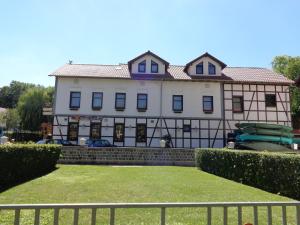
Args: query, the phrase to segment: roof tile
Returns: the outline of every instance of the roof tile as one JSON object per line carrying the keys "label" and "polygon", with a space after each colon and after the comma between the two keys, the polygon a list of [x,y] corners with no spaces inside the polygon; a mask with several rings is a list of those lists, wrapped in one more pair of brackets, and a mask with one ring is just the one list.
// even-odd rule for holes
{"label": "roof tile", "polygon": [[74,77],[88,77],[103,78],[126,79],[156,79],[179,80],[202,80],[225,81],[238,82],[261,83],[270,83],[274,84],[278,83],[283,84],[293,84],[295,81],[290,80],[282,75],[265,68],[243,67],[227,67],[222,70],[222,76],[191,76],[184,72],[185,66],[170,65],[168,69],[168,73],[164,75],[146,74],[130,74],[127,64],[111,65],[83,64],[66,64],[49,75],[51,76]]}

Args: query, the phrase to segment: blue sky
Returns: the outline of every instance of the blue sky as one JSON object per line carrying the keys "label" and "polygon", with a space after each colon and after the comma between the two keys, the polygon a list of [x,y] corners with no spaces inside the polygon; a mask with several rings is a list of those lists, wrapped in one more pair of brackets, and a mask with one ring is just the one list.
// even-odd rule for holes
{"label": "blue sky", "polygon": [[54,78],[49,78],[47,75],[71,59],[76,63],[86,63],[111,64],[124,63],[149,49],[173,64],[180,65],[184,64],[203,53],[207,51],[230,66],[246,66],[271,67],[271,62],[274,56],[285,54],[295,56],[300,54],[300,0],[294,0],[225,0],[153,0],[149,1],[135,0],[118,1],[114,0],[99,1],[93,0],[28,0],[24,1],[10,0],[0,0],[0,86],[9,84],[11,80],[16,80],[54,86]]}

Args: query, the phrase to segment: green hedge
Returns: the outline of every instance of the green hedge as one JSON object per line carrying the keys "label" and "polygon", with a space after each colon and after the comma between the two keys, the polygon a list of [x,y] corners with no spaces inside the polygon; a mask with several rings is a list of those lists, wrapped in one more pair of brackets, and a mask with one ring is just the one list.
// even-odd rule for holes
{"label": "green hedge", "polygon": [[54,169],[60,154],[61,150],[61,145],[49,145],[27,144],[12,144],[10,145],[0,145],[0,190],[2,190],[17,183],[19,183],[33,178],[44,174]]}
{"label": "green hedge", "polygon": [[196,149],[196,164],[198,168],[209,173],[259,188],[267,191],[300,200],[300,156],[293,154],[257,152],[237,150],[217,149]]}

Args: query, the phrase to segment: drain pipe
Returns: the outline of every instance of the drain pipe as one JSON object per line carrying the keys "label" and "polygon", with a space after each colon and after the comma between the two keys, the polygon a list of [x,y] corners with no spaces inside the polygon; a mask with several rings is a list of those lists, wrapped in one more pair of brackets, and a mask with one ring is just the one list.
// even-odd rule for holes
{"label": "drain pipe", "polygon": [[162,138],[162,101],[163,93],[162,95],[163,87],[163,77],[160,81],[160,113],[159,117],[160,123],[160,141]]}

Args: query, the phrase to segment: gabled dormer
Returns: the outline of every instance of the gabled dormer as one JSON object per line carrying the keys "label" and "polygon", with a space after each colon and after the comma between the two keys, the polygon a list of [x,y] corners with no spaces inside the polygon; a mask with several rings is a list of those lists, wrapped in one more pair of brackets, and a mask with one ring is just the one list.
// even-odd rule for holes
{"label": "gabled dormer", "polygon": [[185,65],[184,72],[185,72],[189,75],[194,76],[221,76],[222,74],[222,69],[224,69],[227,65],[213,56],[206,52],[206,53],[198,57]]}
{"label": "gabled dormer", "polygon": [[131,74],[160,74],[158,75],[166,74],[169,66],[169,63],[155,54],[150,51],[148,51],[144,53],[129,61],[128,63],[128,67]]}

